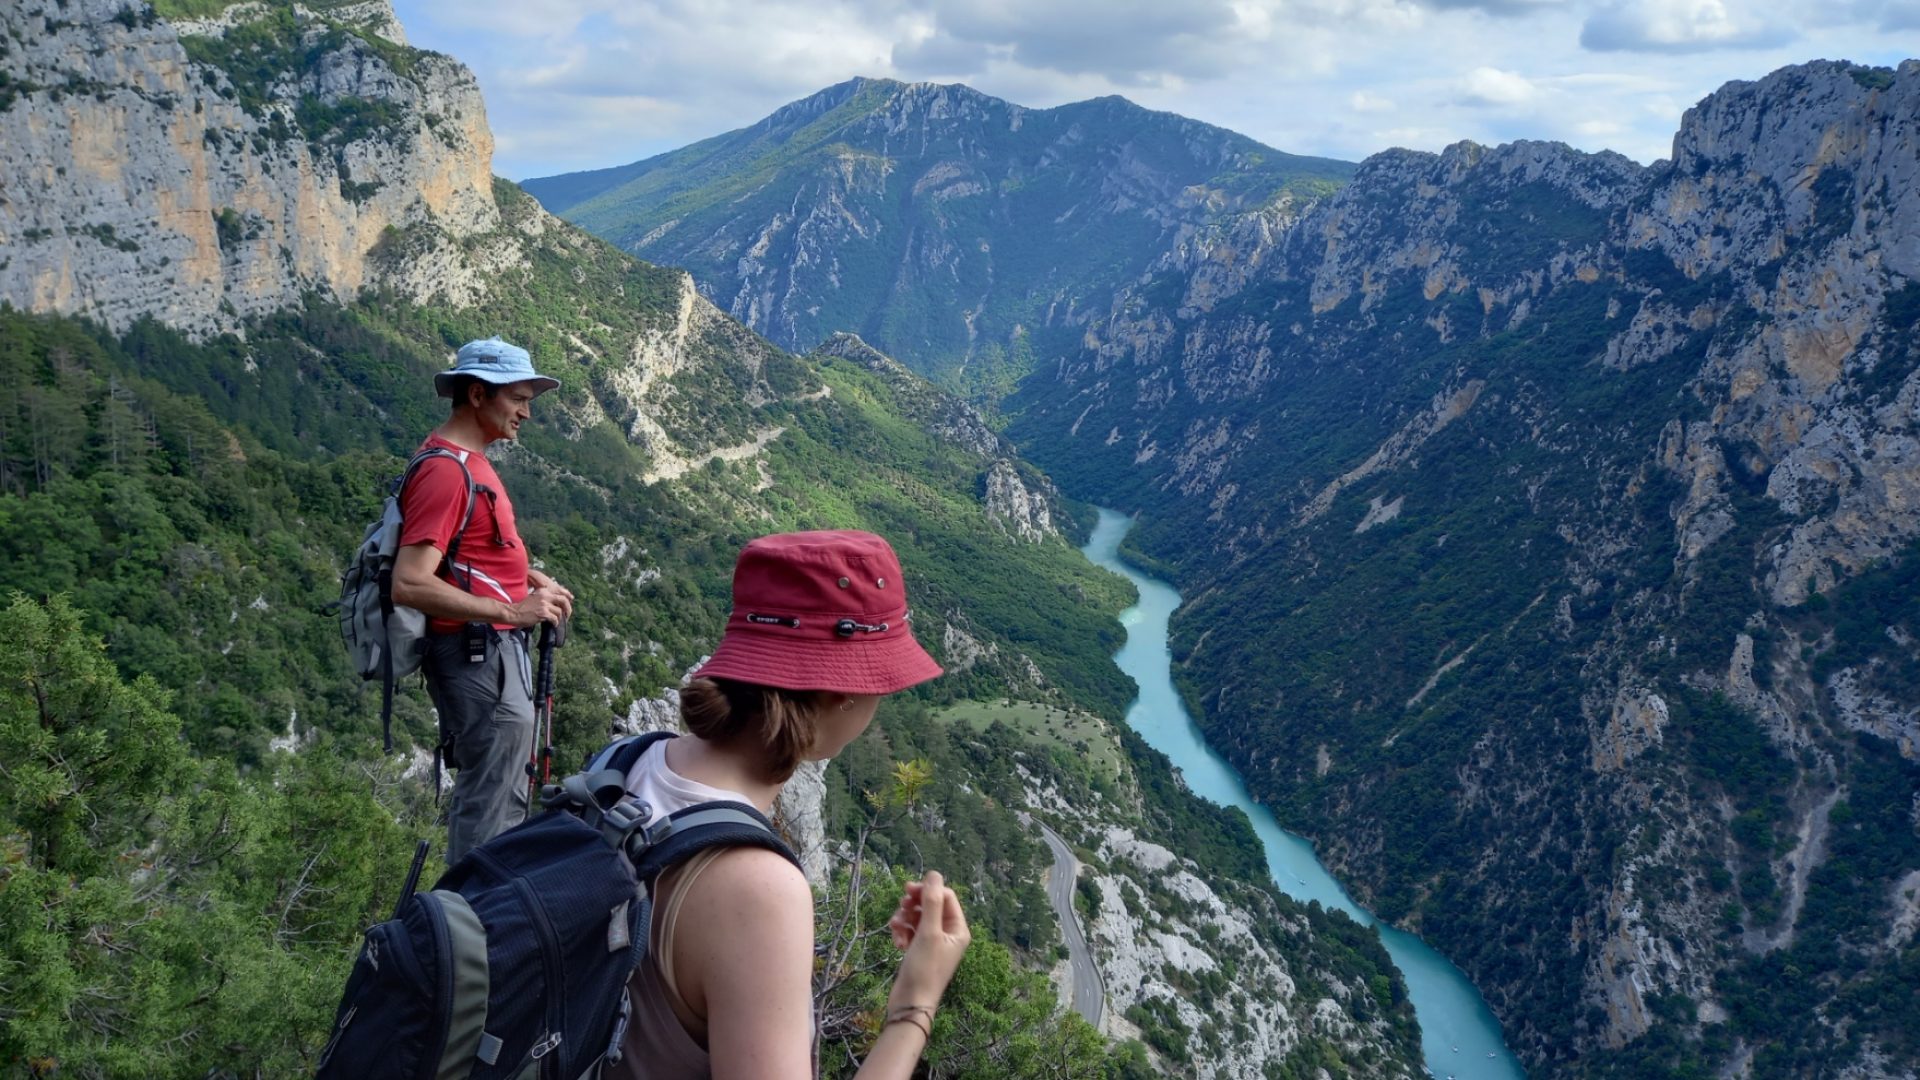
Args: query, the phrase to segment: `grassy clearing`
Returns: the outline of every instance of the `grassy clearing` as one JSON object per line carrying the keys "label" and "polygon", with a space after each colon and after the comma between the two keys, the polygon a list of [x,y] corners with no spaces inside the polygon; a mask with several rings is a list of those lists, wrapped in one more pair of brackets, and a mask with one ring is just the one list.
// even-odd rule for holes
{"label": "grassy clearing", "polygon": [[988,701],[969,701],[956,704],[942,711],[940,717],[951,723],[968,725],[977,730],[985,730],[996,722],[1004,723],[1028,739],[1050,747],[1056,747],[1087,761],[1094,774],[1113,780],[1121,779],[1125,756],[1116,735],[1105,721],[1090,713],[1037,703],[1002,699]]}

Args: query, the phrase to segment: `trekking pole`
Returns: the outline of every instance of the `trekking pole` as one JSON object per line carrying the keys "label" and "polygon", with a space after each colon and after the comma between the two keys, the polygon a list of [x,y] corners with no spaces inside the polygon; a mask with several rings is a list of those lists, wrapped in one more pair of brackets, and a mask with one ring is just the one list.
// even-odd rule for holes
{"label": "trekking pole", "polygon": [[530,782],[529,815],[543,787],[551,781],[551,765],[554,752],[553,737],[553,651],[564,643],[565,623],[542,622],[538,642],[539,659],[536,672],[535,725],[536,742],[528,767]]}
{"label": "trekking pole", "polygon": [[392,918],[397,919],[401,917],[406,903],[415,893],[429,850],[429,840],[419,840],[408,874],[396,905]]}

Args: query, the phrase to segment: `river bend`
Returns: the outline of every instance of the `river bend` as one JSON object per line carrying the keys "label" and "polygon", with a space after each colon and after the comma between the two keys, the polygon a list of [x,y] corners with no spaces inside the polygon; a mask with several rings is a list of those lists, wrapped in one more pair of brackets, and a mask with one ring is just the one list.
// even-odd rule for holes
{"label": "river bend", "polygon": [[1381,923],[1354,902],[1319,862],[1308,842],[1280,828],[1270,811],[1253,801],[1240,775],[1207,745],[1171,683],[1168,621],[1181,599],[1173,588],[1120,560],[1118,546],[1133,522],[1126,516],[1104,508],[1084,553],[1090,560],[1131,580],[1139,590],[1140,602],[1120,615],[1128,639],[1114,660],[1139,685],[1139,695],[1125,718],[1150,746],[1168,755],[1194,793],[1213,801],[1245,810],[1263,844],[1274,883],[1288,896],[1343,911],[1365,925],[1378,926],[1386,950],[1404,976],[1421,1029],[1426,1066],[1435,1077],[1463,1080],[1512,1080],[1526,1075],[1503,1043],[1499,1027],[1478,991],[1456,967],[1413,935]]}

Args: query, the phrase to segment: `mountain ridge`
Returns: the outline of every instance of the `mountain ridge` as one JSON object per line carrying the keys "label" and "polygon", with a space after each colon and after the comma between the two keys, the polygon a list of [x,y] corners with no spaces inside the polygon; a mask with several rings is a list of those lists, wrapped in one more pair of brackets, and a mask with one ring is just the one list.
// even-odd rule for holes
{"label": "mountain ridge", "polygon": [[1041,108],[1023,106],[980,91],[964,83],[941,83],[856,75],[782,106],[754,123],[625,164],[521,180],[519,184],[551,211],[564,217],[567,210],[614,189],[673,158],[706,145],[748,134],[773,133],[796,120],[811,122],[840,107],[864,91],[875,89],[894,95],[929,95],[948,92],[978,105],[1006,107],[1012,115],[1081,112],[1096,107],[1115,108],[1140,114],[1172,118],[1208,131],[1234,135],[1274,155],[1305,160],[1328,160],[1282,153],[1239,133],[1173,112],[1146,108],[1117,93]]}
{"label": "mountain ridge", "polygon": [[[1352,172],[1347,163],[1287,155],[1233,132],[1110,97],[1033,110],[958,85],[858,79],[842,83],[783,108],[757,124],[594,177],[529,179],[527,190],[552,200],[564,215],[631,252],[687,269],[714,303],[785,347],[805,351],[837,331],[852,331],[921,372],[957,385],[994,385],[1023,371],[1041,342],[1066,343],[1079,334],[1078,313],[1103,306],[1112,282],[1144,268],[1157,253],[1226,210],[1308,197],[1339,186]],[[823,260],[822,282],[805,268]]]}

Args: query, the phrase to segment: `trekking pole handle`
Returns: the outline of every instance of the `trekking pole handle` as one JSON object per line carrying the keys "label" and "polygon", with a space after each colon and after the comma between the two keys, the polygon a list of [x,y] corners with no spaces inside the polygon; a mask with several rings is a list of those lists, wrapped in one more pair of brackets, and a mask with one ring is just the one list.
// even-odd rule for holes
{"label": "trekking pole handle", "polygon": [[429,849],[429,841],[422,839],[417,844],[408,875],[395,907],[393,918],[400,918],[407,901],[415,894]]}

